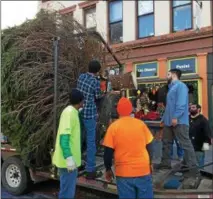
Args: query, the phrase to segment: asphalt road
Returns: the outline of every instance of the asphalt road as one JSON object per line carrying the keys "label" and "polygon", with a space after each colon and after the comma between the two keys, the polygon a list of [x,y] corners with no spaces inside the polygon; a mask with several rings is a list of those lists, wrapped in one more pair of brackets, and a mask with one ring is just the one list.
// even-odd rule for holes
{"label": "asphalt road", "polygon": [[[49,182],[45,182],[37,184],[33,186],[31,192],[25,195],[24,195],[17,197],[13,196],[8,193],[2,187],[1,194],[1,198],[4,199],[22,199],[29,198],[38,199],[45,198],[43,199],[53,198],[57,198],[57,194],[59,187],[59,182],[55,181],[47,181]],[[106,194],[98,192],[85,189],[77,189],[76,196],[77,199],[85,199],[83,198],[92,199],[98,199],[117,198],[114,196],[110,196]],[[160,141],[156,143],[155,153],[156,161],[159,162],[161,157],[161,149],[162,145]],[[206,163],[213,162],[213,150],[211,146],[211,150],[206,153],[206,157],[205,161]],[[213,173],[213,167],[212,165],[210,166],[205,168],[205,170],[211,173]],[[174,158],[176,158],[176,147],[174,144]]]}

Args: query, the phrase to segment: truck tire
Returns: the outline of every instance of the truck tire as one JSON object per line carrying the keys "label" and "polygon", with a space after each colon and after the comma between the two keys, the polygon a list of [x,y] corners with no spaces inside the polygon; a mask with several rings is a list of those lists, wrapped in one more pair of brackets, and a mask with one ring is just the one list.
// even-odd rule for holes
{"label": "truck tire", "polygon": [[13,195],[17,195],[15,196],[21,195],[27,192],[28,191],[31,184],[30,175],[28,170],[24,165],[20,159],[21,158],[15,157],[11,157],[9,158],[3,162],[2,169],[2,184],[6,191]]}

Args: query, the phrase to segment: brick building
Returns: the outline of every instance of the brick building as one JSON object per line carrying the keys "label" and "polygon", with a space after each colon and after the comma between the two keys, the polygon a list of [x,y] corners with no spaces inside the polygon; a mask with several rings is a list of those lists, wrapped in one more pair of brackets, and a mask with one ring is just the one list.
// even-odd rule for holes
{"label": "brick building", "polygon": [[[191,0],[187,1],[177,1],[173,0],[163,1],[152,0],[146,1],[142,0],[138,1],[130,1],[112,0],[104,1],[101,0],[97,1],[41,1],[39,4],[39,9],[57,10],[62,14],[72,13],[75,19],[88,28],[97,30],[105,39],[116,54],[123,66],[124,72],[134,71],[140,88],[145,87],[148,89],[158,88],[166,83],[166,76],[169,68],[178,68],[182,70],[184,74],[182,80],[189,86],[189,98],[191,102],[196,102],[202,105],[203,114],[209,118],[213,126],[213,46],[213,16],[212,18],[213,1],[210,0],[200,1]],[[116,64],[110,56],[106,56],[107,66],[116,69]]]}

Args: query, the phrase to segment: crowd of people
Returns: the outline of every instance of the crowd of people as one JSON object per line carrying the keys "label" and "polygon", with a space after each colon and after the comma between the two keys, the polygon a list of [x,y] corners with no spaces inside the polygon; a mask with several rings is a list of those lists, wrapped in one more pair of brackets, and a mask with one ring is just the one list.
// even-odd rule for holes
{"label": "crowd of people", "polygon": [[[61,114],[53,159],[53,163],[58,169],[60,177],[60,187],[59,198],[74,198],[78,172],[78,168],[81,164],[81,123],[79,117],[79,110],[81,109],[82,122],[86,132],[86,140],[87,146],[86,157],[86,179],[91,180],[101,176],[96,170],[96,132],[97,110],[95,101],[102,98],[100,82],[96,77],[101,70],[101,66],[98,61],[94,60],[89,63],[88,72],[80,75],[77,85],[77,88],[72,90],[70,94],[70,105],[65,108]],[[153,148],[154,139],[152,133],[143,121],[132,117],[132,104],[128,98],[122,97],[117,104],[117,112],[120,117],[109,126],[103,142],[104,150],[104,163],[106,170],[105,175],[106,181],[112,181],[115,176],[119,198],[154,198],[153,193],[152,174],[153,168],[152,159],[154,151]],[[211,130],[207,119],[201,113],[201,106],[198,104],[189,104],[188,99],[188,89],[186,85],[180,81],[181,75],[181,71],[176,69],[171,69],[168,73],[168,80],[169,90],[167,95],[165,112],[162,119],[163,129],[163,136],[162,141],[163,145],[162,152],[162,162],[153,169],[171,169],[172,151],[174,141],[178,144],[178,157],[183,160],[184,165],[190,168],[190,172],[192,176],[199,176],[199,168],[204,166],[205,153],[211,143]],[[112,165],[113,157],[114,157],[115,174],[112,169]]]}

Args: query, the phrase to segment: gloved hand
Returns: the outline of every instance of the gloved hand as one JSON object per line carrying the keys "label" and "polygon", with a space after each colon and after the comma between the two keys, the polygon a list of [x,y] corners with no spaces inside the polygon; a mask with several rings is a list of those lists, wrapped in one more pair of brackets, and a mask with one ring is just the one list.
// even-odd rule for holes
{"label": "gloved hand", "polygon": [[76,165],[75,161],[72,156],[71,156],[67,158],[66,161],[68,171],[70,172],[76,169],[77,169],[77,165]]}
{"label": "gloved hand", "polygon": [[203,145],[202,150],[205,151],[209,150],[210,148],[209,143],[203,143]]}

